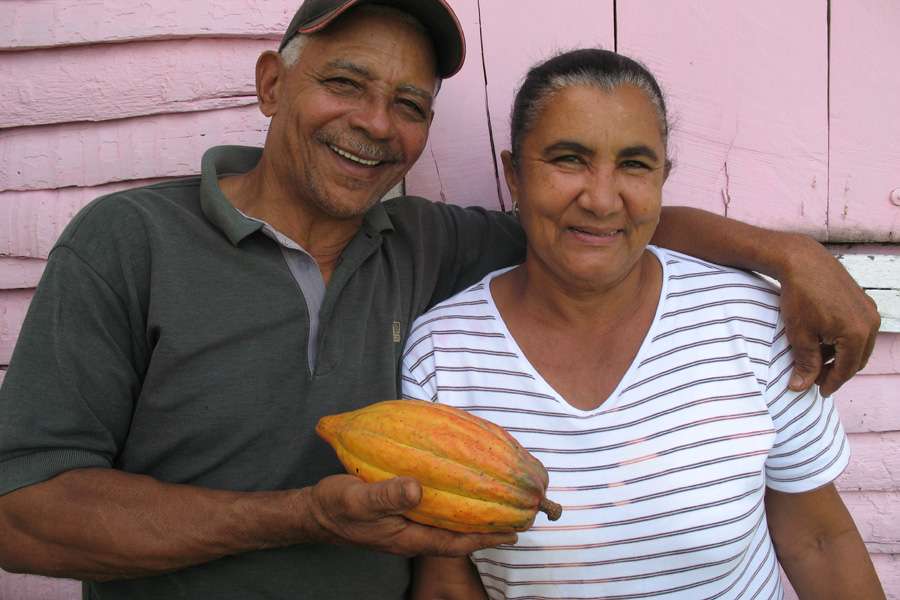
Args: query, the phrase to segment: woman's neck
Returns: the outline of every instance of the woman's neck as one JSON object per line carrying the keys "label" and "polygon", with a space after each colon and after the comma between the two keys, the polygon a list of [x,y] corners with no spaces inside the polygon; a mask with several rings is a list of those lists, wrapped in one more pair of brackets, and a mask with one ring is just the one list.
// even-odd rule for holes
{"label": "woman's neck", "polygon": [[562,328],[589,329],[598,332],[610,330],[645,310],[647,302],[657,303],[661,282],[661,266],[653,253],[646,250],[627,274],[619,280],[605,285],[591,285],[590,281],[576,285],[566,281],[550,270],[531,254],[522,265],[495,279],[492,291],[499,308],[508,309],[516,304],[516,310],[550,326]]}

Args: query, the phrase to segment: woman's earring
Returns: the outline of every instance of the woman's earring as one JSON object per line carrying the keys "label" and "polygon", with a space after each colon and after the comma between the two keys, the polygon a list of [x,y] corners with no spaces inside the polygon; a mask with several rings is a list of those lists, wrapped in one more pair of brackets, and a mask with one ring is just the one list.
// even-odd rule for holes
{"label": "woman's earring", "polygon": [[519,212],[518,202],[515,200],[513,200],[512,205],[512,213],[517,216],[518,216]]}

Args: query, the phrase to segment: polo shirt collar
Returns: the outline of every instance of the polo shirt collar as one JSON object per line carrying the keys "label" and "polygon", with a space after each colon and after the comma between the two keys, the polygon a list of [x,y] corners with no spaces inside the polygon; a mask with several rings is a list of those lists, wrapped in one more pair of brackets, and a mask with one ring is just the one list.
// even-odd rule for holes
{"label": "polo shirt collar", "polygon": [[[233,245],[237,246],[244,238],[260,230],[264,226],[261,221],[248,218],[240,213],[228,200],[217,183],[220,177],[248,172],[254,168],[262,156],[262,148],[241,146],[217,146],[205,151],[201,163],[201,208],[206,218],[224,233]],[[377,234],[395,230],[388,213],[383,204],[379,201],[364,216],[363,227],[368,233]]]}
{"label": "polo shirt collar", "polygon": [[247,218],[235,209],[220,189],[218,181],[220,177],[248,172],[254,168],[262,156],[262,149],[242,146],[216,146],[204,152],[201,163],[201,209],[208,220],[225,234],[235,247],[245,238],[263,227],[262,222]]}

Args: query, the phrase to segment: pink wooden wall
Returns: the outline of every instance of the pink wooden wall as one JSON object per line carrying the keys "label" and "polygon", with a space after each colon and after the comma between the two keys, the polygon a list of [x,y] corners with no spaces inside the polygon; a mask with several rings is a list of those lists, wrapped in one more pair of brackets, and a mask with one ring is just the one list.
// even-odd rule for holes
{"label": "pink wooden wall", "polygon": [[[527,66],[555,50],[590,44],[617,49],[647,62],[667,91],[675,126],[671,142],[677,167],[665,190],[667,202],[701,207],[763,225],[807,232],[824,241],[891,243],[900,237],[900,73],[895,64],[900,52],[900,4],[895,0],[555,0],[451,0],[466,30],[469,48],[467,65],[441,92],[428,149],[406,180],[407,191],[435,199],[493,207],[508,206],[507,192],[498,182],[496,157],[507,145],[509,108],[514,88]],[[200,2],[125,0],[0,0],[0,380],[45,260],[59,232],[78,209],[100,194],[150,181],[195,174],[204,148],[219,143],[261,144],[267,124],[254,106],[253,66],[258,52],[275,45],[298,0],[208,0]],[[855,457],[839,485],[871,552],[890,598],[900,598],[900,334],[883,333],[868,368],[839,394],[839,404]],[[0,574],[0,600],[60,600],[79,597],[74,582]]]}

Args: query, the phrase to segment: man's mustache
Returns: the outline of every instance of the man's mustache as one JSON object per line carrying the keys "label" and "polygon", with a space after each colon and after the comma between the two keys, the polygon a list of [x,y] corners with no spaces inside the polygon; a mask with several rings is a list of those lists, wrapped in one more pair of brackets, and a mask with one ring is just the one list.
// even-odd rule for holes
{"label": "man's mustache", "polygon": [[352,136],[335,134],[325,131],[318,131],[315,135],[316,141],[337,147],[367,160],[375,160],[383,162],[401,162],[404,158],[402,153],[394,152],[387,145],[357,138]]}

